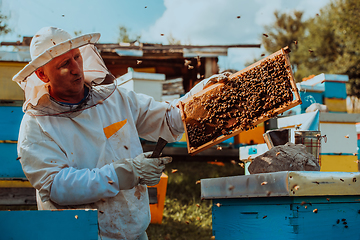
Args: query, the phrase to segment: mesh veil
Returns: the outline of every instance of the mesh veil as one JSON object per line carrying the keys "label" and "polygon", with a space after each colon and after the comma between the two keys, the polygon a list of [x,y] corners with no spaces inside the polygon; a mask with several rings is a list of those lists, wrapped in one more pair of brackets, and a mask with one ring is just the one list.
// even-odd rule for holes
{"label": "mesh veil", "polygon": [[48,88],[49,86],[38,78],[35,72],[30,75],[27,79],[19,84],[25,93],[25,101],[23,105],[23,111],[31,115],[53,115],[67,117],[72,117],[80,114],[82,110],[89,108],[103,101],[113,93],[115,89],[115,85],[114,83],[103,86],[99,86],[105,79],[110,77],[112,80],[116,78],[110,73],[96,48],[93,44],[88,44],[79,48],[83,59],[83,66],[85,83],[90,90],[88,95],[84,101],[77,105],[72,105],[62,104],[53,99],[49,94]]}

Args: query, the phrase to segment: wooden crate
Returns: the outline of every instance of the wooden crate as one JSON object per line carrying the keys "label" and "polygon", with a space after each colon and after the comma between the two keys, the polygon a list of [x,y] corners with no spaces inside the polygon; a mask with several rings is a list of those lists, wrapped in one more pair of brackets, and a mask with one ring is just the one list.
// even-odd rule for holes
{"label": "wooden crate", "polygon": [[[245,117],[241,119],[241,117],[231,117],[228,112],[229,119],[225,123],[223,121],[221,125],[227,124],[226,130],[222,129],[222,134],[217,133],[215,137],[204,142],[197,146],[191,144],[189,137],[190,132],[189,128],[193,126],[196,127],[203,123],[201,118],[196,118],[196,112],[207,112],[206,108],[195,104],[198,99],[205,99],[210,98],[210,94],[215,92],[221,96],[224,88],[227,83],[217,83],[212,85],[179,103],[180,108],[184,125],[187,142],[188,152],[190,155],[194,155],[215,145],[231,137],[249,129],[265,121],[294,107],[302,103],[294,79],[290,63],[288,54],[290,51],[288,47],[286,47],[253,64],[238,72],[230,75],[229,79],[237,81],[237,80],[251,73],[258,74],[264,74],[260,68],[268,63],[278,63],[275,58],[281,59],[284,65],[278,66],[279,71],[269,70],[270,75],[271,74],[283,71],[287,75],[283,85],[289,86],[286,90],[292,92],[292,100],[282,103],[277,107],[265,110],[261,115],[250,119]],[[198,106],[194,112],[195,117],[190,120],[191,116],[187,116],[186,110],[186,106],[189,106],[192,101],[194,106]],[[252,106],[247,103],[251,100],[247,99],[237,103],[247,107]],[[253,79],[248,81],[246,80],[240,83],[247,84],[252,81],[263,81],[260,79]],[[212,124],[212,128],[217,128],[217,131],[220,131],[219,123],[216,127],[216,123]],[[253,91],[254,96],[259,96],[265,92],[258,93]],[[203,127],[203,135],[207,134],[208,130]],[[253,115],[251,111],[243,111],[247,114]],[[269,101],[265,101],[264,107],[267,106]],[[273,84],[272,86],[280,87],[280,85]],[[273,78],[270,83],[276,83]],[[266,80],[266,84],[268,84],[270,80]],[[221,121],[213,117],[217,122]],[[273,103],[277,101],[272,98]],[[259,108],[256,112],[260,112]],[[209,110],[207,114],[211,114]],[[229,90],[228,85],[226,89]],[[257,84],[260,82],[254,82]],[[239,94],[236,95],[241,95],[240,91]],[[239,125],[241,121],[241,127]],[[196,136],[198,134],[192,134]]]}

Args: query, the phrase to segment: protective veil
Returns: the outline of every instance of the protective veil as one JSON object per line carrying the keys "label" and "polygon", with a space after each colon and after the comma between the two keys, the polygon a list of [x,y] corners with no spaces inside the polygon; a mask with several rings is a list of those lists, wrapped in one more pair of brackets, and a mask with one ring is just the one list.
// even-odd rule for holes
{"label": "protective veil", "polygon": [[[151,97],[118,87],[116,83],[105,85],[98,85],[107,76],[112,76],[106,68],[94,45],[90,42],[84,46],[79,46],[83,58],[85,78],[89,91],[85,100],[77,105],[69,105],[60,103],[54,100],[49,94],[47,85],[40,81],[35,74],[30,72],[28,76],[23,71],[18,74],[14,78],[25,91],[26,101],[23,108],[25,112],[20,129],[18,144],[18,153],[25,174],[31,183],[37,190],[37,197],[38,209],[91,208],[98,209],[99,233],[99,239],[136,239],[144,233],[150,222],[149,200],[146,185],[137,184],[131,189],[121,189],[123,178],[117,175],[116,167],[123,162],[125,167],[129,159],[134,159],[142,153],[142,147],[139,137],[152,141],[156,141],[160,135],[169,142],[176,141],[180,139],[184,131],[179,110],[176,106],[177,100],[171,103],[157,102]],[[207,81],[203,81],[190,92],[184,98],[202,89]]]}

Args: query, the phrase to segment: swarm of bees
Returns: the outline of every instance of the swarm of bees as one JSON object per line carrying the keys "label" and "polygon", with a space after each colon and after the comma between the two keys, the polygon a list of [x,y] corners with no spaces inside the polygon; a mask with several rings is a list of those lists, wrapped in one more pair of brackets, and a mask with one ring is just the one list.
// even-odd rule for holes
{"label": "swarm of bees", "polygon": [[[258,65],[234,77],[230,78],[224,84],[212,89],[201,95],[195,97],[184,105],[185,120],[190,148],[197,148],[202,145],[223,135],[229,135],[235,130],[240,129],[244,131],[254,128],[254,123],[261,117],[266,117],[270,118],[275,116],[274,111],[275,109],[289,105],[293,99],[290,80],[291,75],[289,67],[286,64],[285,56],[281,54],[263,61]],[[195,117],[191,116],[192,111],[195,115],[200,113],[200,117]]]}

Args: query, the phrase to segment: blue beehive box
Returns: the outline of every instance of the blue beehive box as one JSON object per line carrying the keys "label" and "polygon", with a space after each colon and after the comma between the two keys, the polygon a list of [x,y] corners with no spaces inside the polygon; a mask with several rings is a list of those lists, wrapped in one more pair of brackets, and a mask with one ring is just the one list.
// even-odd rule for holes
{"label": "blue beehive box", "polygon": [[0,126],[2,130],[0,132],[0,178],[26,178],[22,170],[20,162],[17,160],[17,142],[19,131],[20,124],[23,116],[22,107],[20,106],[0,106]]}
{"label": "blue beehive box", "polygon": [[212,199],[213,203],[212,212],[212,226],[213,234],[217,240],[230,239],[310,239],[314,238],[323,239],[360,239],[360,233],[357,228],[360,223],[360,182],[360,173],[336,172],[299,172],[285,171],[283,172],[265,173],[242,176],[208,179],[201,179],[201,194],[203,199]]}

